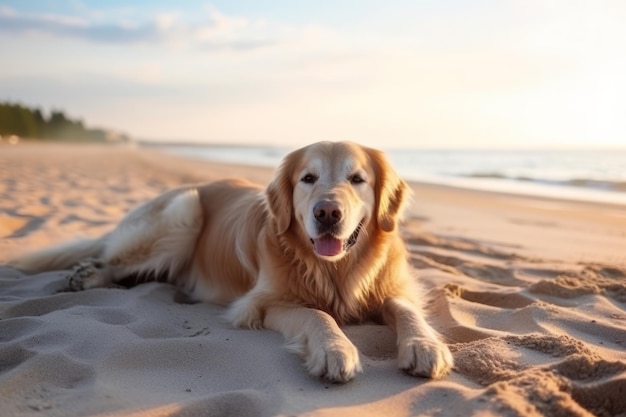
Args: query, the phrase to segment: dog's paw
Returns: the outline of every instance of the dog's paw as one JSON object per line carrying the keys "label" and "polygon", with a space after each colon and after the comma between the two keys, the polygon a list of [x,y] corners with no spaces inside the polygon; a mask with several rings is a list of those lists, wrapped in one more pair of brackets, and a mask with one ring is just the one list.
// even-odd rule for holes
{"label": "dog's paw", "polygon": [[105,286],[108,283],[103,268],[104,266],[101,262],[93,260],[89,260],[87,261],[83,261],[73,267],[73,268],[67,277],[68,287],[73,291],[80,291],[92,288]]}
{"label": "dog's paw", "polygon": [[336,383],[344,383],[349,381],[362,371],[358,349],[346,338],[337,338],[318,346],[314,346],[310,343],[305,348],[304,357],[306,366],[310,374],[328,381]]}
{"label": "dog's paw", "polygon": [[225,313],[224,318],[231,323],[235,327],[239,328],[260,329],[264,327],[262,318],[263,314],[261,310],[252,300],[250,296],[246,296],[234,302]]}
{"label": "dog's paw", "polygon": [[405,340],[398,345],[398,363],[400,368],[411,375],[433,378],[440,378],[447,374],[453,366],[453,359],[449,349],[445,344],[437,340],[422,338],[411,338]]}

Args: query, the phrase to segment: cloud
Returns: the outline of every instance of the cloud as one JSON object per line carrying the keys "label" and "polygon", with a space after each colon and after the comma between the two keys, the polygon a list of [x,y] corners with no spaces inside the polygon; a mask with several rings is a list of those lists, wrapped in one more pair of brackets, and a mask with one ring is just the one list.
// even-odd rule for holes
{"label": "cloud", "polygon": [[258,29],[257,25],[252,25],[247,18],[235,16],[227,16],[214,9],[209,9],[209,23],[207,23],[188,27],[192,40],[198,44],[204,51],[218,51],[223,50],[246,51],[257,50],[277,44],[276,40],[269,38],[267,34]]}
{"label": "cloud", "polygon": [[95,24],[85,19],[77,17],[53,14],[28,14],[15,12],[11,9],[5,8],[0,10],[0,31],[16,34],[33,33],[39,33],[53,36],[74,38],[92,42],[105,43],[121,43],[154,42],[161,38],[160,28],[154,23],[137,26],[124,25],[115,23],[105,24]]}
{"label": "cloud", "polygon": [[[222,50],[245,51],[260,49],[277,43],[266,36],[259,36],[246,18],[227,16],[212,9],[206,17],[197,22],[186,22],[180,12],[158,13],[146,21],[135,23],[116,21],[104,22],[86,17],[44,13],[32,14],[19,12],[4,6],[0,11],[0,32],[11,34],[38,34],[47,36],[69,38],[93,43],[108,44],[178,44],[183,43],[198,47],[202,50]],[[85,12],[83,16],[94,16],[93,12]]]}

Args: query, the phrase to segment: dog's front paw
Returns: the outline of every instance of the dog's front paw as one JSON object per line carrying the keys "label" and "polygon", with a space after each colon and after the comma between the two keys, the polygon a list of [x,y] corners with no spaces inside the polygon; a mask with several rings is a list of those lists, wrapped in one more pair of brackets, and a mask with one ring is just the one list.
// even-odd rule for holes
{"label": "dog's front paw", "polygon": [[309,343],[304,354],[305,364],[310,374],[335,383],[344,383],[349,381],[355,377],[357,373],[362,372],[358,349],[346,338],[340,338],[338,337],[317,346],[313,343]]}
{"label": "dog's front paw", "polygon": [[440,378],[447,374],[453,366],[453,359],[449,349],[445,344],[437,340],[422,338],[412,338],[402,341],[398,347],[398,363],[400,368],[411,375],[433,378]]}
{"label": "dog's front paw", "polygon": [[104,265],[101,262],[93,260],[86,261],[83,261],[75,266],[67,277],[68,287],[74,291],[80,291],[91,288],[104,286],[107,280],[103,268]]}
{"label": "dog's front paw", "polygon": [[233,326],[238,328],[261,329],[263,328],[263,312],[254,301],[250,294],[238,300],[231,305],[225,314],[225,319],[230,322]]}

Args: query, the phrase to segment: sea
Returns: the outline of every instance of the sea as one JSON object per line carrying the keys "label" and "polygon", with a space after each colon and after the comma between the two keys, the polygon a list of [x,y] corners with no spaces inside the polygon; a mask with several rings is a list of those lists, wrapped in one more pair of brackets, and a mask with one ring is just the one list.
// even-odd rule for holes
{"label": "sea", "polygon": [[[626,206],[626,149],[614,150],[504,150],[414,149],[384,149],[397,172],[406,180],[457,187],[570,200],[599,202]],[[201,160],[276,167],[284,156],[295,148],[271,146],[208,145],[160,145],[162,149],[173,154]]]}

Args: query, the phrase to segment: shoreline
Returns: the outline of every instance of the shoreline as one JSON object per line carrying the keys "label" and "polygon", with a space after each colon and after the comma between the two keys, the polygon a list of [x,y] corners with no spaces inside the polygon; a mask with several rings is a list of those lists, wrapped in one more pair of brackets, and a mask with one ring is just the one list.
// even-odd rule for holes
{"label": "shoreline", "polygon": [[[503,150],[459,150],[413,149],[404,154],[398,149],[389,149],[387,153],[391,161],[402,176],[410,181],[469,189],[579,201],[586,201],[626,206],[626,179],[602,179],[594,177],[587,178],[580,172],[565,179],[558,180],[549,176],[542,178],[539,172],[522,174],[523,166],[518,166],[506,175],[506,169],[512,169],[510,165],[489,163],[485,166],[475,166],[469,171],[467,166],[456,173],[441,174],[440,169],[449,170],[441,166],[434,172],[432,164],[441,164],[443,155],[453,159],[447,163],[455,165],[468,158],[476,163],[474,156],[478,154],[491,155],[486,161],[494,160],[494,153],[505,159],[511,157],[510,153]],[[290,150],[285,147],[270,146],[184,145],[177,146],[171,144],[163,146],[151,145],[145,147],[192,159],[223,163],[245,163],[256,166],[277,166],[280,157]],[[565,168],[561,166],[551,166],[547,161],[524,160],[525,165],[542,162],[557,170]],[[581,150],[570,151],[562,150],[563,154],[580,158]],[[521,153],[530,153],[536,160],[542,150],[526,150]],[[604,158],[607,151],[599,149],[591,152],[600,153],[599,157]],[[426,166],[419,169],[413,167],[420,162]],[[415,163],[408,164],[407,154]],[[617,169],[615,160],[610,169]],[[622,156],[626,162],[626,149]],[[547,151],[549,155],[557,151]],[[513,164],[522,162],[517,159]]]}
{"label": "shoreline", "polygon": [[[473,191],[480,193],[498,194],[513,197],[526,197],[532,199],[552,201],[561,201],[574,204],[595,205],[605,205],[609,207],[626,207],[626,192],[618,190],[605,189],[597,187],[590,187],[567,184],[550,184],[532,180],[478,175],[445,177],[423,174],[420,178],[404,177],[407,182],[416,185],[439,187],[446,187],[452,189]],[[109,143],[90,142],[36,141],[22,141],[18,145],[0,144],[10,148],[26,146],[79,147],[127,148],[145,152],[158,154],[175,159],[180,158],[193,165],[200,163],[221,166],[228,170],[232,167],[241,167],[244,172],[250,169],[260,172],[264,170],[274,170],[278,163],[272,164],[266,164],[242,161],[230,161],[183,154],[172,152],[171,148],[180,147],[203,149],[237,149],[244,150],[252,148],[266,148],[260,145],[198,144],[190,143],[178,145],[174,143],[131,142]],[[599,181],[579,179],[569,181],[570,183],[585,182],[593,183]],[[278,146],[269,146],[268,149],[283,149]],[[604,149],[591,149],[598,152],[609,151]],[[617,148],[619,152],[626,152],[626,148]],[[440,151],[436,149],[426,149],[426,151]],[[485,152],[501,151],[489,149]],[[528,151],[541,151],[529,149]]]}
{"label": "shoreline", "polygon": [[[455,185],[454,178],[449,181],[434,181],[410,179],[404,180],[413,187],[439,187],[449,189],[452,191],[465,191],[474,193],[478,195],[482,194],[489,195],[499,195],[509,197],[527,198],[532,200],[561,202],[574,205],[595,206],[604,206],[608,208],[626,208],[626,192],[623,196],[625,199],[617,201],[569,198],[557,195],[551,196],[547,195],[492,189],[485,187],[478,187]],[[230,162],[206,159],[199,157],[186,156],[173,153],[155,146],[142,147],[137,149],[143,149],[158,153],[162,157],[177,160],[186,161],[194,166],[201,164],[223,168],[226,172],[233,172],[235,167],[244,172],[251,169],[261,173],[273,172],[276,166],[239,162]],[[596,189],[581,189],[592,192]],[[205,147],[208,145],[199,145],[199,147]],[[265,178],[266,174],[261,176]]]}

